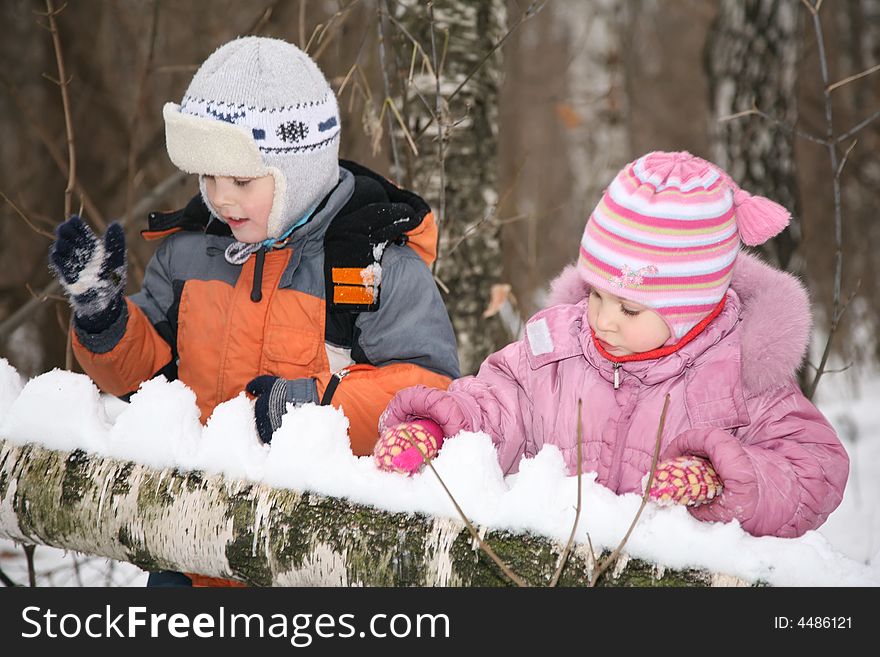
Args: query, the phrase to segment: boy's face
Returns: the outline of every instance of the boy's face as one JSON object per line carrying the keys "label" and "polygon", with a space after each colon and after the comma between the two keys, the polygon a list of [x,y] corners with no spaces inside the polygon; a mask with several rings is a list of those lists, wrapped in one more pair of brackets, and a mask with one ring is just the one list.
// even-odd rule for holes
{"label": "boy's face", "polygon": [[613,356],[623,356],[650,351],[664,345],[671,335],[669,328],[659,314],[649,308],[594,288],[590,294],[588,309],[588,319],[590,326],[604,349]]}
{"label": "boy's face", "polygon": [[205,184],[208,197],[213,206],[230,227],[236,240],[247,243],[257,243],[267,239],[268,221],[273,202],[275,185],[274,177],[271,174],[257,178],[236,178],[221,176],[204,176]]}

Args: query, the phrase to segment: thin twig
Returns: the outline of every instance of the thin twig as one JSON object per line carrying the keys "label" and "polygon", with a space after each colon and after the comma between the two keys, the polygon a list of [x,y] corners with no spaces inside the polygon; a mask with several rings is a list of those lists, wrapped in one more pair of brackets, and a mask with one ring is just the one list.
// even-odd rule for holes
{"label": "thin twig", "polygon": [[880,64],[878,64],[862,72],[843,79],[827,87],[826,91],[829,93],[836,89],[841,87],[853,81],[869,75],[880,70]]}
{"label": "thin twig", "polygon": [[855,289],[841,306],[838,313],[836,306],[834,309],[829,328],[829,335],[825,344],[819,366],[815,368],[815,374],[813,380],[805,393],[806,397],[811,400],[815,394],[819,381],[826,372],[825,368],[830,355],[833,338],[850,304],[857,294],[861,284],[860,278],[856,283]]}
{"label": "thin twig", "polygon": [[66,332],[65,359],[65,371],[73,371],[74,356],[73,353],[73,344],[72,340],[74,328],[74,314],[71,312],[69,320],[68,328]]}
{"label": "thin twig", "polygon": [[811,14],[815,15],[817,11],[817,7],[815,7],[807,0],[801,0]]}
{"label": "thin twig", "polygon": [[[135,171],[138,154],[138,131],[142,110],[145,104],[144,99],[153,61],[158,32],[159,10],[159,0],[154,0],[152,18],[147,36],[147,53],[140,72],[136,89],[135,102],[128,128],[128,134],[129,138],[126,171],[125,194],[125,213],[126,223],[129,229],[133,225],[132,215],[135,187]],[[143,280],[143,267],[139,261],[129,258],[129,264],[133,267],[136,280]]]}
{"label": "thin twig", "polygon": [[414,156],[418,156],[419,152],[417,147],[405,122],[399,111],[390,97],[385,99],[379,119],[381,123],[386,107],[390,107],[397,121],[401,128],[409,146],[412,151]]}
{"label": "thin twig", "polygon": [[306,0],[300,0],[299,4],[298,21],[298,28],[299,34],[298,45],[304,52],[308,52],[308,45],[305,38],[305,18],[306,14],[305,10]]}
{"label": "thin twig", "polygon": [[834,139],[835,144],[842,142],[854,135],[869,125],[879,117],[880,117],[880,109],[868,117]]}
{"label": "thin twig", "polygon": [[63,298],[62,303],[55,304],[55,315],[59,330],[63,336],[69,332],[69,318],[65,318],[63,310],[68,307],[67,305],[67,300]]}
{"label": "thin twig", "polygon": [[[435,69],[426,53],[419,42],[410,34],[406,27],[389,13],[385,12],[384,14],[404,35],[413,45],[413,52],[409,75],[407,81],[407,87],[412,88],[430,116],[430,120],[427,125],[433,124],[437,119],[437,115],[426,99],[421,91],[413,81],[414,67],[417,53],[421,53],[422,57],[422,68],[427,70],[424,74],[435,77]],[[424,132],[423,128],[414,139],[418,139]]]}
{"label": "thin twig", "polygon": [[[14,313],[0,323],[0,343],[4,340],[48,298],[60,291],[60,285],[57,280],[53,280],[36,296],[23,305]],[[155,187],[136,204],[132,214],[138,216],[155,207],[184,180],[187,174],[178,171],[164,180]]]}
{"label": "thin twig", "polygon": [[72,557],[72,566],[75,576],[77,582],[77,586],[81,588],[81,587],[85,586],[82,577],[80,567],[79,559],[75,553]]}
{"label": "thin twig", "polygon": [[[317,37],[316,43],[318,44],[318,48],[314,54],[309,53],[313,59],[318,60],[326,49],[332,42],[334,37],[339,33],[339,28],[345,20],[351,11],[361,0],[354,0],[343,9],[338,11],[330,18]],[[324,39],[328,31],[330,36],[325,41]],[[368,32],[364,30],[364,38]],[[329,31],[332,26],[334,28],[332,32]]]}
{"label": "thin twig", "polygon": [[755,115],[759,115],[760,113],[757,109],[753,107],[753,108],[732,114],[720,117],[716,120],[720,123],[726,122],[747,116]]}
{"label": "thin twig", "polygon": [[[842,373],[848,371],[854,367],[856,362],[851,361],[842,367],[837,369],[825,369],[825,374]],[[810,368],[814,370],[818,369],[816,366],[809,362],[804,363]]]}
{"label": "thin twig", "polygon": [[450,294],[450,290],[448,286],[441,280],[435,272],[432,277],[436,283],[446,295]]}
{"label": "thin twig", "polygon": [[420,449],[411,433],[407,430],[403,429],[400,434],[408,443],[418,450],[423,462],[432,471],[463,521],[472,537],[478,544],[480,548],[494,561],[508,578],[520,587],[528,587],[528,584],[514,573],[496,554],[488,544],[484,542],[474,527],[461,508],[441,477],[432,464],[432,459],[427,458],[426,454]]}
{"label": "thin twig", "polygon": [[[380,67],[382,72],[384,91],[387,100],[392,97],[387,65],[385,50],[386,30],[385,25],[386,21],[382,10],[383,6],[386,14],[388,10],[387,0],[382,0],[377,6],[377,25],[379,42],[378,43]],[[397,140],[392,120],[389,114],[388,121],[388,127],[392,153],[393,165],[393,177],[399,180],[402,176],[402,171],[398,149]]]}
{"label": "thin twig", "polygon": [[650,490],[653,480],[659,455],[663,430],[670,398],[668,394],[664,397],[664,404],[661,413],[651,466],[641,504],[628,530],[618,546],[601,564],[591,578],[590,587],[595,586],[599,578],[619,557],[627,541],[638,521],[643,510],[648,502]]}
{"label": "thin twig", "polygon": [[[35,132],[63,176],[68,177],[70,169],[61,152],[55,143],[53,138],[43,126],[37,123],[34,118],[34,113],[29,110],[16,86],[1,70],[0,79],[12,97],[21,115],[25,120],[30,128]],[[107,226],[106,220],[78,179],[76,185],[76,191],[85,207],[91,219],[101,230],[105,230]]]}
{"label": "thin twig", "polygon": [[[25,287],[33,299],[35,299],[42,303],[47,300],[50,299],[67,303],[68,301],[67,297],[61,295],[45,294],[39,295],[34,291],[29,282],[25,282]],[[63,325],[62,328],[63,331]]]}
{"label": "thin twig", "polygon": [[592,560],[593,567],[597,566],[599,562],[596,554],[593,547],[589,533],[587,533],[587,541],[591,556]]}
{"label": "thin twig", "polygon": [[50,239],[54,240],[56,236],[50,232],[36,226],[30,220],[16,205],[13,201],[6,196],[1,190],[0,192],[0,196],[21,218],[34,232]]}
{"label": "thin twig", "polygon": [[754,114],[758,115],[779,125],[785,129],[824,146],[828,152],[832,176],[832,184],[834,211],[835,258],[832,305],[829,332],[820,362],[813,379],[806,389],[806,396],[812,399],[825,369],[831,350],[831,346],[839,325],[854,294],[845,302],[841,304],[841,294],[843,263],[843,227],[841,189],[840,179],[846,163],[857,142],[853,142],[846,151],[842,159],[838,161],[837,144],[848,139],[880,117],[879,110],[841,134],[834,136],[833,113],[831,92],[847,83],[870,74],[880,69],[880,64],[833,84],[829,84],[828,62],[826,53],[824,35],[819,14],[823,0],[817,0],[815,5],[805,0],[800,0],[811,15],[816,41],[822,81],[826,135],[823,140],[795,129],[760,111],[756,107],[721,119],[728,120]]}
{"label": "thin twig", "polygon": [[566,562],[572,546],[578,525],[582,506],[582,400],[579,398],[577,413],[577,460],[578,464],[577,473],[577,504],[575,517],[570,535],[566,545],[560,557],[557,569],[549,585],[551,587],[555,587],[558,581]]}
{"label": "thin twig", "polygon": [[0,581],[7,587],[18,587],[19,585],[5,574],[1,567],[0,570]]}
{"label": "thin twig", "polygon": [[846,151],[843,157],[835,174],[835,175],[839,179],[848,160],[850,154],[855,147],[859,140],[855,139]]}
{"label": "thin twig", "polygon": [[435,75],[435,106],[437,129],[437,155],[440,178],[439,187],[438,213],[436,222],[438,234],[437,239],[437,254],[432,269],[436,272],[440,259],[440,253],[442,233],[445,229],[446,207],[445,135],[445,125],[446,117],[442,110],[444,101],[441,92],[441,80],[442,71],[437,67],[438,62],[436,48],[434,12],[434,5],[433,1],[427,4],[430,30],[432,57]]}
{"label": "thin twig", "polygon": [[718,118],[718,122],[724,122],[752,115],[755,115],[773,123],[782,130],[796,135],[813,142],[824,146],[828,146],[828,141],[799,129],[769,114],[758,109],[755,104],[751,109]]}
{"label": "thin twig", "polygon": [[247,30],[244,33],[248,35],[255,35],[259,34],[271,18],[275,8],[280,0],[274,0],[262,10],[260,14]]}
{"label": "thin twig", "polygon": [[60,13],[65,8],[66,4],[56,12],[53,0],[46,0],[47,16],[52,37],[58,72],[58,82],[61,92],[68,149],[68,160],[69,164],[68,179],[65,194],[64,216],[69,217],[71,213],[72,197],[74,191],[76,178],[76,158],[74,138],[74,130],[72,121],[68,91],[69,80],[66,75],[58,28],[56,21],[56,13]]}
{"label": "thin twig", "polygon": [[[501,38],[498,42],[493,45],[484,57],[466,77],[464,81],[455,89],[447,100],[447,103],[451,101],[485,64],[491,56],[523,23],[532,18],[540,12],[546,4],[547,0],[540,1],[542,2],[533,1],[514,24]],[[416,136],[417,140],[431,126],[432,121],[428,121]]]}
{"label": "thin twig", "polygon": [[843,168],[839,165],[833,123],[833,112],[829,82],[828,65],[825,48],[824,35],[818,11],[820,4],[818,2],[812,14],[812,19],[817,45],[823,89],[825,111],[827,148],[832,176],[834,214],[835,257],[832,313],[828,337],[821,362],[809,387],[807,397],[812,399],[825,368],[833,339],[835,335],[845,308],[841,309],[841,295],[843,260],[843,252],[841,192],[839,172]]}

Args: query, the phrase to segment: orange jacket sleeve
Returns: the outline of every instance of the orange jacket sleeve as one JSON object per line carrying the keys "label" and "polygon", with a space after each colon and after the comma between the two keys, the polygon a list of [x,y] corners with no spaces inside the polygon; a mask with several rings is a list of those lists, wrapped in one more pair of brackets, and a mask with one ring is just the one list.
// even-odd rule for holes
{"label": "orange jacket sleeve", "polygon": [[124,334],[117,344],[109,352],[98,354],[93,352],[83,345],[74,330],[72,338],[74,354],[83,369],[103,391],[119,396],[135,391],[143,381],[148,380],[171,361],[172,355],[171,349],[167,342],[159,336],[150,321],[138,305],[126,298],[128,316]]}
{"label": "orange jacket sleeve", "polygon": [[[400,389],[420,384],[445,390],[451,382],[450,378],[412,364],[394,363],[379,367],[364,365],[355,365],[350,367],[348,373],[340,379],[337,388],[332,394],[331,405],[342,410],[350,421],[349,434],[353,453],[357,456],[370,455],[378,438],[378,421],[391,399]],[[323,398],[331,378],[328,374],[317,381],[319,396]]]}

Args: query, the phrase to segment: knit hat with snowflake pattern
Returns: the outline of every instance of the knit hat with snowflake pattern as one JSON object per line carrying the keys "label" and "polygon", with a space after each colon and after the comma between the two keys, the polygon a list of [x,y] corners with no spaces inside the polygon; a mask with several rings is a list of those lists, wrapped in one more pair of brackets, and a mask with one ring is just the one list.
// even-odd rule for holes
{"label": "knit hat with snowflake pattern", "polygon": [[216,50],[199,68],[179,104],[167,103],[163,110],[166,127],[166,143],[170,160],[184,172],[199,174],[202,197],[215,216],[220,216],[207,197],[203,176],[258,177],[271,174],[275,182],[274,198],[268,221],[268,237],[279,238],[319,203],[336,185],[339,177],[338,158],[340,123],[337,100],[326,79],[314,61],[295,46],[279,39],[256,37],[243,37],[227,43]]}
{"label": "knit hat with snowflake pattern", "polygon": [[671,336],[668,345],[676,343],[716,309],[727,292],[741,241],[750,246],[761,244],[783,230],[789,224],[790,214],[780,204],[741,190],[728,174],[714,164],[685,152],[651,152],[626,165],[611,182],[588,220],[580,246],[579,272],[590,286],[643,305],[657,312],[670,328]]}

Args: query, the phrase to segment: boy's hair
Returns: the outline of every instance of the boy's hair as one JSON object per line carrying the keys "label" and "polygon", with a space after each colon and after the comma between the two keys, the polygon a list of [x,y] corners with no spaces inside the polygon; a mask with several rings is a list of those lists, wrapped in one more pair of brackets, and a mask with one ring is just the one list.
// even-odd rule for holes
{"label": "boy's hair", "polygon": [[674,344],[717,308],[726,295],[741,242],[757,246],[787,227],[790,215],[782,206],[762,197],[752,196],[739,188],[725,172],[714,164],[685,152],[651,152],[626,165],[611,182],[587,222],[581,243],[578,269],[588,285],[647,306],[658,313],[669,326],[671,337],[667,344]]}
{"label": "boy's hair", "polygon": [[208,199],[204,184],[204,175],[251,178],[272,174],[275,180],[275,193],[268,223],[268,237],[278,238],[314,209],[339,181],[338,159],[340,124],[337,100],[325,77],[313,60],[295,46],[282,40],[259,37],[244,37],[226,43],[209,56],[195,74],[180,104],[167,103],[163,110],[166,126],[166,143],[170,159],[183,171],[199,174],[202,196],[214,215],[220,217]]}

